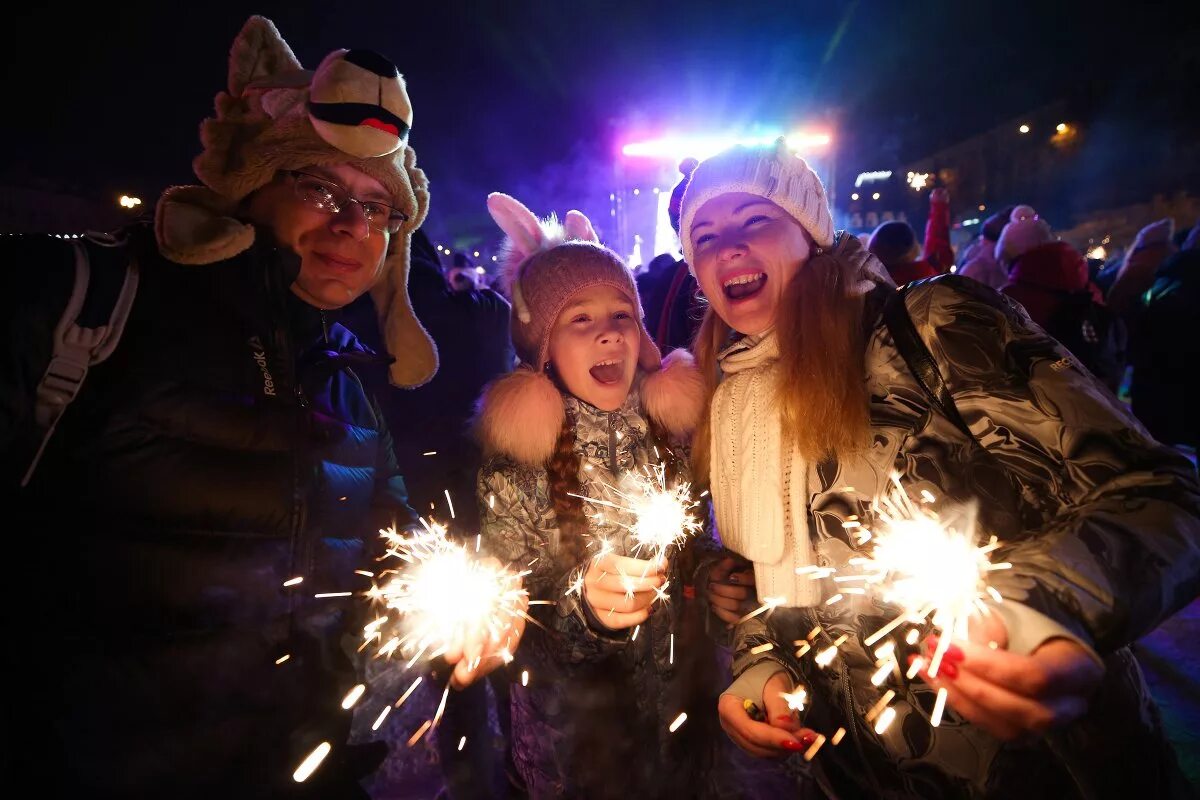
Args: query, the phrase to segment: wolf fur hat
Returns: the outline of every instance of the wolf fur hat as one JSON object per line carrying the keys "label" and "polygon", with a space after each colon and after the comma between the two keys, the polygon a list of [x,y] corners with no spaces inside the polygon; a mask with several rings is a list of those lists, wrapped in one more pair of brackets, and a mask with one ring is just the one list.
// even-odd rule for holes
{"label": "wolf fur hat", "polygon": [[617,254],[600,244],[591,222],[580,211],[570,211],[561,225],[554,216],[540,221],[527,207],[508,195],[494,193],[488,197],[489,212],[508,237],[503,248],[503,283],[513,302],[512,336],[522,367],[490,384],[480,399],[475,429],[486,453],[500,452],[523,464],[544,465],[553,453],[565,416],[561,392],[547,375],[550,332],[557,317],[575,294],[594,285],[610,285],[627,296],[636,308],[640,338],[639,357],[642,409],[676,438],[685,438],[695,427],[703,406],[704,384],[688,352],[675,350],[665,361],[645,329],[639,297],[633,276]]}
{"label": "wolf fur hat", "polygon": [[371,290],[389,352],[397,358],[389,370],[392,384],[412,388],[432,379],[438,364],[435,344],[413,314],[407,288],[411,234],[423,221],[428,211],[428,183],[407,140],[413,114],[403,78],[391,62],[370,50],[336,50],[325,57],[315,71],[305,71],[272,22],[253,15],[237,35],[230,52],[227,90],[216,95],[215,115],[201,124],[203,151],[193,162],[193,170],[204,186],[173,187],[165,192],[156,209],[155,229],[161,253],[179,264],[210,264],[233,257],[251,247],[256,229],[237,218],[238,205],[251,193],[272,181],[280,170],[347,164],[380,182],[408,219],[390,241],[381,276]]}

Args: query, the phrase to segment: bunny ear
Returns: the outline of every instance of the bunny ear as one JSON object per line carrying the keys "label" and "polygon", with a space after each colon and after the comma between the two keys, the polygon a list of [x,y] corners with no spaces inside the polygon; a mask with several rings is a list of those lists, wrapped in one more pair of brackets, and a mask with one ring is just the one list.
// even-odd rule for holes
{"label": "bunny ear", "polygon": [[531,316],[524,299],[520,284],[520,270],[525,261],[535,253],[541,250],[544,243],[544,232],[537,218],[527,207],[511,196],[496,192],[488,195],[487,204],[489,212],[498,225],[507,236],[503,254],[503,278],[508,287],[518,319],[525,324],[529,323]]}
{"label": "bunny ear", "polygon": [[541,249],[543,234],[537,218],[528,208],[511,196],[497,192],[488,195],[487,204],[489,212],[494,220],[511,241],[515,251],[525,257],[532,255]]}
{"label": "bunny ear", "polygon": [[577,210],[572,210],[567,212],[564,224],[565,231],[569,239],[591,242],[599,244],[599,239],[589,219],[581,212]]}

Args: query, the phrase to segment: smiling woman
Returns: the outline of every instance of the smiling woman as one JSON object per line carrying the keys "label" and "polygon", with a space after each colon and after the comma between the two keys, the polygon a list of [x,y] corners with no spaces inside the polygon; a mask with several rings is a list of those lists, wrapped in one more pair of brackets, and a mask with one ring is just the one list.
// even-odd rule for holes
{"label": "smiling woman", "polygon": [[[825,747],[819,757],[838,797],[1186,797],[1187,793],[1129,645],[1200,592],[1200,487],[1187,459],[1153,440],[1119,402],[1015,304],[975,281],[946,275],[896,290],[882,263],[849,234],[835,235],[822,183],[781,141],[776,147],[734,147],[698,165],[682,198],[681,237],[688,260],[711,303],[696,341],[699,365],[713,392],[693,450],[696,471],[708,479],[720,537],[751,563],[767,615],[741,617],[736,629],[733,682],[718,701],[721,725],[742,750],[765,758],[802,750],[811,759],[826,739],[849,732],[856,746]],[[947,659],[935,666],[936,637],[917,650],[922,631],[887,634],[895,597],[846,589],[880,538],[858,534],[889,521],[880,508],[892,483],[940,512],[968,503],[981,537],[991,536],[1005,559],[977,616],[941,632]],[[801,725],[786,700],[798,684],[812,700]]]}

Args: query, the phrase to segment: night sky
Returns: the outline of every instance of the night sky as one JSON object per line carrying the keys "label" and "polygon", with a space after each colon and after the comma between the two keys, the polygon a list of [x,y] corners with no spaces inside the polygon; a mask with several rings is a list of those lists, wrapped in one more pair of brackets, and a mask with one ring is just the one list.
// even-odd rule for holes
{"label": "night sky", "polygon": [[3,59],[7,110],[0,184],[47,185],[95,197],[128,190],[152,199],[166,184],[192,182],[189,163],[198,148],[197,127],[225,80],[228,46],[249,13],[271,17],[306,68],[336,47],[369,47],[389,56],[406,76],[415,112],[411,141],[432,181],[433,203],[429,226],[435,235],[479,225],[487,191],[523,193],[534,207],[570,202],[571,182],[587,173],[584,163],[608,164],[628,131],[652,133],[669,125],[698,131],[737,128],[754,123],[790,127],[836,106],[843,116],[838,139],[866,170],[875,152],[912,158],[1064,95],[1138,120],[1148,129],[1194,133],[1200,29],[1183,13],[1184,3],[1114,15],[1099,12],[1100,3],[846,2],[543,2],[235,3],[218,0],[198,3],[102,3],[68,14],[59,2],[8,13]]}

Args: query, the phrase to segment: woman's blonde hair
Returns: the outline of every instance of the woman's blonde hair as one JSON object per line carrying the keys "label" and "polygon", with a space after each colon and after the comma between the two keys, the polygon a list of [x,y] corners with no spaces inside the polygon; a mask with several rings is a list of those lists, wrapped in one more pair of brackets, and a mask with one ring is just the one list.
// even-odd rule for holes
{"label": "woman's blonde hair", "polygon": [[[796,441],[802,456],[812,464],[834,454],[844,455],[859,451],[869,443],[868,398],[865,387],[865,339],[862,296],[848,292],[846,268],[837,258],[823,251],[803,264],[784,292],[776,318],[776,330],[780,351],[777,391],[785,441]],[[709,404],[719,381],[717,354],[728,344],[732,329],[708,306],[692,347],[699,367],[705,379]],[[696,480],[707,485],[710,465],[710,408],[706,408],[693,439],[693,468]]]}

